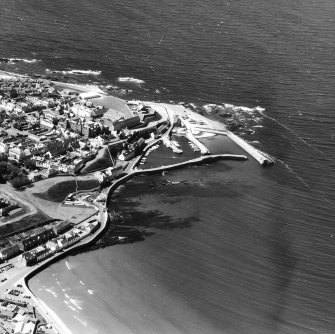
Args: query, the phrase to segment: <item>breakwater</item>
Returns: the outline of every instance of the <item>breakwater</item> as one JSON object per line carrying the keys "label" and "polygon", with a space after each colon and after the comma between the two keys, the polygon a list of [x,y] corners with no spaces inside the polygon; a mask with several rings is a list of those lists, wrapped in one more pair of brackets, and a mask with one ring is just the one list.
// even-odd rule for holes
{"label": "breakwater", "polygon": [[135,170],[129,174],[119,179],[112,184],[108,189],[107,194],[106,205],[108,206],[112,195],[115,190],[122,184],[128,180],[136,176],[136,175],[154,173],[160,172],[162,171],[176,169],[192,165],[199,165],[204,163],[216,161],[221,160],[239,160],[243,161],[249,159],[244,155],[222,154],[212,155],[202,156],[198,158],[179,163],[166,166],[163,166],[149,169],[141,170]]}
{"label": "breakwater", "polygon": [[244,150],[257,161],[263,166],[269,165],[274,163],[274,162],[268,155],[253,147],[253,146],[249,144],[241,138],[231,132],[228,132],[227,135],[230,139]]}

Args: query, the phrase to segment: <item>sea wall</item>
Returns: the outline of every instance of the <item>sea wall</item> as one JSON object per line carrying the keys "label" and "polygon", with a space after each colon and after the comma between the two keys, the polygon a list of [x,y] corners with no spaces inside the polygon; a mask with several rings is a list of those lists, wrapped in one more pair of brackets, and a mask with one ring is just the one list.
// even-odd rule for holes
{"label": "sea wall", "polygon": [[251,145],[249,144],[241,138],[231,132],[228,132],[227,135],[230,139],[244,150],[257,161],[263,166],[269,165],[274,163],[274,161],[266,154],[255,148]]}
{"label": "sea wall", "polygon": [[202,156],[198,158],[190,160],[176,164],[148,169],[142,170],[137,170],[119,179],[111,185],[107,192],[106,206],[108,206],[110,202],[113,192],[122,184],[128,180],[138,175],[143,174],[151,174],[163,171],[168,170],[176,169],[192,165],[198,165],[209,162],[220,160],[247,160],[248,158],[244,155],[220,154],[218,155],[212,155]]}
{"label": "sea wall", "polygon": [[[35,296],[34,295],[29,288],[28,282],[30,278],[31,278],[44,269],[54,263],[72,254],[76,253],[81,250],[84,250],[89,245],[94,242],[99,238],[101,234],[105,232],[109,225],[109,215],[106,209],[103,213],[103,219],[101,219],[100,224],[101,224],[99,228],[94,235],[88,237],[84,239],[78,244],[76,244],[69,248],[61,252],[56,254],[55,256],[36,266],[30,271],[22,278],[22,282],[35,300]],[[84,219],[84,221],[92,217],[98,213],[96,212],[91,216]],[[36,304],[39,305],[39,303]]]}

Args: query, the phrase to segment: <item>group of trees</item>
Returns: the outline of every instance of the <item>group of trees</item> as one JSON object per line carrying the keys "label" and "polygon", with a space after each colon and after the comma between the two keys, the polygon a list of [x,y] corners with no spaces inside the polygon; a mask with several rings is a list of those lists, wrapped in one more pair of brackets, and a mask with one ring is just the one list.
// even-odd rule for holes
{"label": "group of trees", "polygon": [[3,183],[7,181],[8,181],[14,186],[12,187],[18,188],[22,187],[31,183],[27,175],[27,171],[23,169],[22,169],[13,162],[1,161],[0,162],[0,182]]}

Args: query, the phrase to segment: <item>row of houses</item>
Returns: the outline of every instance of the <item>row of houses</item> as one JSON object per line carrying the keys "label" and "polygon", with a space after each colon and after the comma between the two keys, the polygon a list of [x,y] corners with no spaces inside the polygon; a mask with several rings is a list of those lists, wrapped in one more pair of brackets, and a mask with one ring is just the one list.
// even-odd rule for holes
{"label": "row of houses", "polygon": [[25,233],[16,237],[12,244],[0,250],[0,260],[5,261],[11,258],[16,256],[22,252],[29,250],[35,247],[44,243],[62,233],[72,227],[72,223],[68,221],[60,221],[60,222],[49,225],[45,227],[37,228],[30,231],[29,236]]}
{"label": "row of houses", "polygon": [[49,257],[62,250],[71,246],[92,233],[99,227],[99,223],[96,219],[95,221],[82,223],[77,227],[69,231],[64,234],[52,239],[32,250],[24,253],[19,256],[19,261],[22,261],[26,266],[30,266],[35,264]]}
{"label": "row of houses", "polygon": [[30,159],[35,163],[36,168],[48,169],[54,172],[73,174],[77,173],[83,166],[84,164],[84,159],[82,158],[77,158],[68,163],[59,163],[58,161],[54,161],[45,157],[38,156],[34,156]]}

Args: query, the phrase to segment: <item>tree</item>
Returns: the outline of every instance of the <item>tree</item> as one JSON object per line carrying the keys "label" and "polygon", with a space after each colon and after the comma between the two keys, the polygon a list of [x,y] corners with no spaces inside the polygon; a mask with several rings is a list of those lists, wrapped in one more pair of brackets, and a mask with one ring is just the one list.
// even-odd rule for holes
{"label": "tree", "polygon": [[5,162],[8,161],[8,154],[4,152],[2,153],[0,153],[0,160],[1,162]]}
{"label": "tree", "polygon": [[59,122],[60,121],[56,118],[53,118],[53,122],[52,120],[54,126],[57,126]]}
{"label": "tree", "polygon": [[14,188],[18,189],[29,184],[31,184],[31,182],[28,178],[27,176],[23,175],[20,176],[18,175],[11,180],[11,184],[12,184]]}
{"label": "tree", "polygon": [[27,159],[24,163],[25,167],[30,170],[33,169],[35,169],[36,165],[34,161],[31,159]]}

